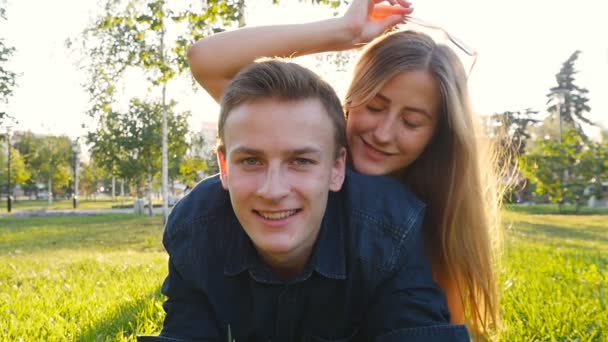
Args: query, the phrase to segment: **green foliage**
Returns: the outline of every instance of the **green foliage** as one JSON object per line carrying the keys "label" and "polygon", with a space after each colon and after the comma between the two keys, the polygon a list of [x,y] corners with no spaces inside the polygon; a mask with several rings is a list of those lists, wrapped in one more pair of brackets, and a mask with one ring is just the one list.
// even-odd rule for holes
{"label": "green foliage", "polygon": [[179,174],[177,178],[186,185],[192,188],[197,182],[201,180],[200,176],[202,172],[205,172],[208,168],[207,162],[199,157],[194,156],[189,156],[184,159],[179,168]]}
{"label": "green foliage", "polygon": [[41,135],[36,135],[30,132],[26,132],[16,137],[14,145],[24,159],[26,169],[31,172],[31,181],[46,184],[51,183],[55,189],[48,189],[58,194],[64,194],[73,177],[72,165],[73,159],[72,143],[67,136]]}
{"label": "green foliage", "polygon": [[[184,162],[189,145],[186,139],[189,132],[189,128],[187,119],[191,114],[190,112],[186,112],[179,115],[172,114],[168,116],[168,148],[169,164],[168,175],[169,179],[176,179],[180,171],[180,165]],[[170,103],[172,113],[174,104],[176,103]]]}
{"label": "green foliage", "polygon": [[80,172],[79,179],[79,189],[82,197],[87,197],[91,195],[96,193],[100,184],[105,180],[111,177],[105,170],[96,163],[94,159],[91,158],[88,163],[83,164]]}
{"label": "green foliage", "polygon": [[561,204],[568,202],[578,205],[586,198],[594,194],[598,195],[601,188],[601,182],[606,180],[607,168],[607,150],[599,144],[585,142],[584,138],[576,131],[570,129],[565,135],[562,143],[548,139],[540,142],[538,152],[525,155],[520,157],[520,169],[525,175],[536,187],[536,194],[540,196],[547,195],[552,202]]}
{"label": "green foliage", "polygon": [[587,148],[582,151],[581,152],[577,161],[578,167],[578,174],[583,179],[588,180],[588,191],[584,194],[588,196],[592,195],[598,198],[602,198],[602,184],[608,182],[608,143],[587,142]]}
{"label": "green foliage", "polygon": [[191,182],[195,183],[201,180],[201,176],[206,176],[216,174],[219,172],[219,167],[217,162],[217,158],[215,150],[215,145],[213,141],[207,141],[202,133],[196,132],[191,134],[191,140],[187,158],[190,159],[189,165],[184,166],[183,172],[179,171],[183,175],[181,179],[191,186]]}
{"label": "green foliage", "polygon": [[[97,130],[88,134],[87,140],[91,147],[91,155],[95,163],[107,170],[114,170],[114,174],[125,180],[142,185],[148,175],[155,176],[159,172],[161,160],[161,146],[162,134],[161,130],[162,108],[161,103],[149,103],[136,98],[131,100],[128,111],[122,113],[113,111],[104,116]],[[168,125],[168,146],[173,175],[176,176],[188,145],[186,139],[188,128],[187,118],[191,114],[187,112],[179,114],[174,113],[175,102],[170,102],[167,107]]]}
{"label": "green foliage", "polygon": [[[81,47],[87,57],[86,65],[90,78],[87,84],[92,104],[91,116],[109,112],[115,91],[115,85],[128,67],[145,70],[152,85],[163,85],[188,68],[186,56],[187,48],[197,40],[213,32],[213,26],[221,22],[225,25],[237,20],[237,9],[234,1],[207,1],[205,8],[201,8],[201,2],[191,1],[170,7],[165,0],[106,0],[105,5],[105,13],[83,32],[81,39]],[[173,39],[167,39],[169,30]]]}
{"label": "green foliage", "polygon": [[[11,146],[11,163],[10,167],[11,175],[11,183],[14,190],[14,185],[18,184],[21,185],[26,183],[31,177],[31,173],[26,166],[25,161],[20,152],[15,148]],[[7,146],[0,143],[0,184],[6,184],[7,180],[8,169],[8,165]]]}
{"label": "green foliage", "polygon": [[[4,66],[10,59],[16,48],[5,45],[2,37],[0,35],[0,126],[6,117],[9,117],[3,106],[7,103],[9,98],[12,94],[16,83],[17,74],[9,70]],[[0,3],[0,20],[5,20],[6,18],[5,8],[4,7],[6,2],[2,0]]]}

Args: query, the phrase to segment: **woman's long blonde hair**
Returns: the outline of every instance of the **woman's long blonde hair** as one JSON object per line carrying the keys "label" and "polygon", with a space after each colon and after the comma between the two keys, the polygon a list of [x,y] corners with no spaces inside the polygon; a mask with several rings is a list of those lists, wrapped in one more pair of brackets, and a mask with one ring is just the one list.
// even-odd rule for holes
{"label": "woman's long blonde hair", "polygon": [[445,290],[455,289],[459,295],[468,325],[477,333],[484,335],[499,324],[499,316],[495,267],[501,240],[499,226],[499,208],[501,195],[498,189],[497,166],[489,140],[484,138],[470,104],[466,75],[462,64],[455,53],[446,45],[438,44],[425,34],[411,31],[400,31],[383,36],[368,44],[355,67],[353,79],[346,95],[345,109],[365,103],[375,96],[387,81],[401,72],[413,70],[424,70],[430,72],[439,84],[441,99],[441,111],[434,135],[419,158],[396,175],[409,185],[428,206],[424,226],[424,233],[433,266],[436,281]]}

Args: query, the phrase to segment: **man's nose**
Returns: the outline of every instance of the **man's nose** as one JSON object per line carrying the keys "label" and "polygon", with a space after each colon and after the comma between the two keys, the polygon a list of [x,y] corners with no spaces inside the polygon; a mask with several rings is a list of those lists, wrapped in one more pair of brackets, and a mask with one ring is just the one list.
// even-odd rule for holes
{"label": "man's nose", "polygon": [[269,167],[266,172],[263,179],[261,184],[257,191],[257,195],[263,198],[270,200],[277,200],[282,198],[289,194],[290,190],[290,186],[287,182],[286,175],[283,173],[285,172],[280,165],[275,165]]}

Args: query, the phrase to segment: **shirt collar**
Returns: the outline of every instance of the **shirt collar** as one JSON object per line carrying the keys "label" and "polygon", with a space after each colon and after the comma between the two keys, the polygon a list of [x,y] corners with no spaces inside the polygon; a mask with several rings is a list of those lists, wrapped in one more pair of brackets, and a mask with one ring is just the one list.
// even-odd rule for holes
{"label": "shirt collar", "polygon": [[[345,228],[342,216],[347,213],[341,208],[340,193],[330,192],[326,212],[323,218],[318,238],[314,248],[311,261],[302,274],[289,282],[295,282],[307,279],[310,275],[312,270],[327,278],[336,279],[346,279],[345,241],[344,232]],[[235,217],[235,223],[227,236],[229,240],[224,271],[224,275],[233,276],[248,270],[250,274],[255,280],[266,283],[285,283],[280,278],[273,274],[269,267],[261,261],[251,241]]]}

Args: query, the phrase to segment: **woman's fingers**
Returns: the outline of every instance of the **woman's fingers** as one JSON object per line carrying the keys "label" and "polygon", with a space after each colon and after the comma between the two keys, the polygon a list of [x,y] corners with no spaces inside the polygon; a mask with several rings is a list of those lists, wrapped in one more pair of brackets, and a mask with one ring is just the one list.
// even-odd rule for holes
{"label": "woman's fingers", "polygon": [[386,4],[376,4],[373,9],[370,18],[375,21],[379,21],[393,15],[400,15],[402,16],[411,14],[413,10],[411,7],[394,6]]}
{"label": "woman's fingers", "polygon": [[412,4],[406,0],[373,0],[372,3],[375,4],[379,4],[383,2],[387,2],[391,5],[396,6],[394,5],[399,5],[406,8],[409,7],[411,7]]}

